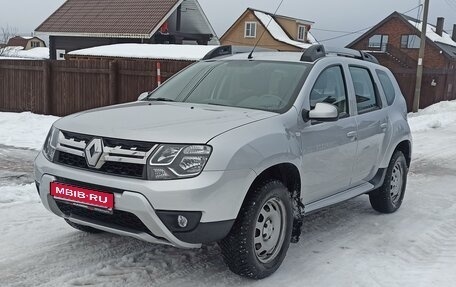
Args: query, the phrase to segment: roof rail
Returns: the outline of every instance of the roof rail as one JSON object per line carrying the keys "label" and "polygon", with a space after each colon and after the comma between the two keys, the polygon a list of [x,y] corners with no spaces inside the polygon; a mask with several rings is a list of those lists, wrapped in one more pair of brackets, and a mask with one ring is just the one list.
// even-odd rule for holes
{"label": "roof rail", "polygon": [[[220,46],[215,48],[209,52],[204,56],[202,60],[208,60],[220,57],[228,56],[243,53],[249,53],[252,51],[253,47],[243,46],[223,45],[225,46]],[[258,47],[256,51],[271,52],[278,51],[276,50]]]}
{"label": "roof rail", "polygon": [[313,45],[305,50],[301,58],[301,61],[308,62],[313,62],[319,59],[331,54],[339,56],[348,57],[362,60],[367,61],[374,63],[379,64],[379,61],[372,55],[368,53],[361,51],[346,48],[342,48],[326,47],[322,45]]}

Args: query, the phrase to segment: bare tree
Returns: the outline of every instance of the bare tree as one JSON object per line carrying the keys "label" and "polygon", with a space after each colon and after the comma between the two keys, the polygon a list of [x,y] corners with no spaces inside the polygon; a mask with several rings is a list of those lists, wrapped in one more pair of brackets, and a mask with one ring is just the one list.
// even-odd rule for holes
{"label": "bare tree", "polygon": [[11,38],[17,35],[18,31],[17,28],[12,27],[8,25],[5,27],[0,27],[0,56],[6,54],[11,49],[7,46],[6,46],[10,38]]}

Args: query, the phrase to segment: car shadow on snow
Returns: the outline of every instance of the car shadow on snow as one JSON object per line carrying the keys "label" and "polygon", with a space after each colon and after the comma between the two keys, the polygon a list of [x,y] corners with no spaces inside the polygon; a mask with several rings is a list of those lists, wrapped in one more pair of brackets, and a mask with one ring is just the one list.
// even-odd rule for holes
{"label": "car shadow on snow", "polygon": [[[100,234],[85,234],[75,231],[56,241],[63,241],[51,250],[57,256],[66,258],[65,266],[79,266],[83,268],[72,275],[64,275],[61,279],[71,285],[112,284],[112,286],[121,285],[151,284],[151,286],[183,285],[188,286],[207,286],[247,284],[257,285],[256,281],[244,279],[230,272],[224,264],[217,244],[204,245],[201,249],[191,250],[178,249],[173,247],[156,245],[130,238],[106,233]],[[279,278],[287,274],[286,268],[296,268],[295,258],[307,258],[317,255],[324,255],[325,251],[321,246],[327,246],[328,241],[332,241],[335,249],[343,250],[353,248],[345,239],[351,236],[358,227],[361,221],[367,220],[366,217],[379,216],[370,207],[367,197],[361,197],[323,210],[305,217],[301,240],[298,244],[291,244],[290,249],[282,267],[271,278]],[[288,259],[294,262],[291,266],[287,263]],[[338,242],[338,238],[343,238],[343,242]],[[304,259],[301,264],[309,264]],[[69,274],[60,270],[62,274]],[[62,268],[57,266],[56,271]]]}

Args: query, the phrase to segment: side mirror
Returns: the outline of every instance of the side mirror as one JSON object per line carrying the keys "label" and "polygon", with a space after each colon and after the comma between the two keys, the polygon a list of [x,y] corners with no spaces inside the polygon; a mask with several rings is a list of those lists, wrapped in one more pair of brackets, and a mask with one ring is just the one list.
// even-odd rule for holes
{"label": "side mirror", "polygon": [[309,111],[308,116],[309,120],[314,120],[322,122],[326,122],[337,121],[339,118],[339,114],[337,108],[333,105],[326,103],[317,103],[314,110]]}
{"label": "side mirror", "polygon": [[138,98],[138,101],[142,101],[143,100],[147,97],[149,96],[150,92],[144,92],[140,94]]}

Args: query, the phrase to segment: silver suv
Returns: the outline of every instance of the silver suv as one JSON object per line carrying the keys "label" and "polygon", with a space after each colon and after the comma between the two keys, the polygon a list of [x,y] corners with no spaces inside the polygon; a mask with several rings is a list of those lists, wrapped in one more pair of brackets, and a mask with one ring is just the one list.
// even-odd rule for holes
{"label": "silver suv", "polygon": [[35,163],[36,182],[43,205],[53,213],[63,218],[73,227],[86,232],[106,231],[151,242],[185,248],[199,248],[203,243],[218,242],[225,262],[232,271],[242,276],[258,279],[269,276],[280,266],[291,242],[298,242],[304,215],[363,194],[368,194],[372,207],[380,213],[393,213],[400,207],[403,200],[411,157],[411,137],[407,117],[406,103],[393,74],[367,53],[345,49],[330,51],[319,45],[314,45],[302,53],[272,52],[239,53],[233,46],[219,47],[207,55],[205,59],[185,69],[153,92],[141,95],[139,101],[79,113],[61,119],[54,124]]}

